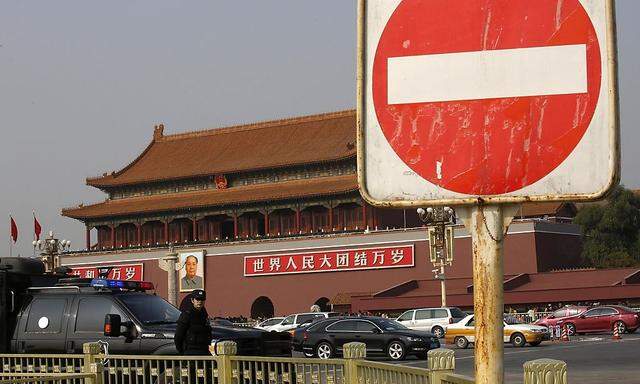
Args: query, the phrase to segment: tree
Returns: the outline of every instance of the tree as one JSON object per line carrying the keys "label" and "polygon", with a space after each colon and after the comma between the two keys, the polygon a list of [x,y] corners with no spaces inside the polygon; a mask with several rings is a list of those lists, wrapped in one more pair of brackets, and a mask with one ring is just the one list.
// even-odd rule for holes
{"label": "tree", "polygon": [[579,211],[574,220],[576,224],[580,225],[584,240],[582,256],[585,266],[592,266],[597,268],[624,267],[640,265],[640,198],[631,191],[620,186],[613,191],[604,204],[595,204],[586,206]]}

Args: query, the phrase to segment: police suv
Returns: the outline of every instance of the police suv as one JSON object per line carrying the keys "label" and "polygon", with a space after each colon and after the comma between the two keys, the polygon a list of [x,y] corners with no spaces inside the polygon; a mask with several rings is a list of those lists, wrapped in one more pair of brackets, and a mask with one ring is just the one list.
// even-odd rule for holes
{"label": "police suv", "polygon": [[[63,273],[45,273],[43,264],[39,260],[28,258],[0,258],[0,352],[29,353],[82,353],[82,343],[101,341],[110,353],[125,354],[177,354],[173,339],[180,311],[160,297],[147,292],[154,290],[153,283],[111,280],[103,278],[91,279],[72,277]],[[238,343],[238,355],[290,355],[290,335],[286,333],[272,333],[257,329],[217,325],[213,323],[212,334],[214,340],[231,340]]]}

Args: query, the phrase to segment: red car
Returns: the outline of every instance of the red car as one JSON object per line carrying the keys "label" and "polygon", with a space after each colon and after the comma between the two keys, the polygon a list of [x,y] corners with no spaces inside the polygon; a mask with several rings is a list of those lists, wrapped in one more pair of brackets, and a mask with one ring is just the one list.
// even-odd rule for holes
{"label": "red car", "polygon": [[[583,306],[569,305],[562,308],[556,310],[548,316],[541,318],[534,322],[534,324],[547,327],[551,326],[555,326],[563,322],[566,318],[571,317],[582,314],[590,308],[589,306]],[[571,333],[573,330],[569,330],[569,334],[572,335],[576,333]]]}
{"label": "red car", "polygon": [[596,332],[611,332],[615,326],[623,333],[626,332],[631,333],[640,327],[640,313],[634,310],[624,306],[614,305],[605,305],[591,308],[586,311],[579,314],[563,318],[559,324],[566,326],[569,334]]}

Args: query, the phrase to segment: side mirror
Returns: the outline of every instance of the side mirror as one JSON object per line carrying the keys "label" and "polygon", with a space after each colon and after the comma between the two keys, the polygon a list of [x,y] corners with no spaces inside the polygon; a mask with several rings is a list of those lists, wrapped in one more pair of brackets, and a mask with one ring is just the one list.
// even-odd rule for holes
{"label": "side mirror", "polygon": [[552,314],[547,317],[549,319],[553,319],[556,317]]}
{"label": "side mirror", "polygon": [[378,328],[374,328],[373,331],[374,334],[380,334],[382,333],[380,329]]}
{"label": "side mirror", "polygon": [[130,321],[125,321],[127,322],[122,322],[121,324],[125,329],[122,333],[122,335],[126,337],[127,341],[133,339],[137,336],[137,332],[134,324]]}
{"label": "side mirror", "polygon": [[120,315],[116,314],[108,314],[105,316],[104,327],[104,336],[117,337],[121,336],[121,327],[122,323]]}
{"label": "side mirror", "polygon": [[583,315],[582,313],[579,317],[580,319],[584,319],[585,317],[584,313]]}

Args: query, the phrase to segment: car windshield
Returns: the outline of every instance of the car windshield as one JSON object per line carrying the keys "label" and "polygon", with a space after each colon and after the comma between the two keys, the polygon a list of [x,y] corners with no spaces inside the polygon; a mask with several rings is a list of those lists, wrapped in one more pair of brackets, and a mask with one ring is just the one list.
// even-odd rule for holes
{"label": "car windshield", "polygon": [[152,295],[134,294],[125,294],[118,297],[133,314],[136,318],[144,324],[167,324],[176,323],[180,315],[180,311],[175,307],[160,297]]}
{"label": "car windshield", "polygon": [[281,318],[272,318],[261,323],[260,325],[263,326],[269,326],[273,325],[278,324],[284,320]]}
{"label": "car windshield", "polygon": [[386,331],[403,330],[409,329],[407,327],[397,321],[389,319],[379,319],[374,322],[379,326],[379,327]]}
{"label": "car windshield", "polygon": [[466,313],[462,312],[459,308],[455,307],[451,308],[450,307],[451,316],[455,318],[462,318],[466,317]]}
{"label": "car windshield", "polygon": [[505,319],[504,320],[507,325],[525,324],[524,323],[524,322],[520,320],[515,317],[511,316],[507,316],[503,318]]}

